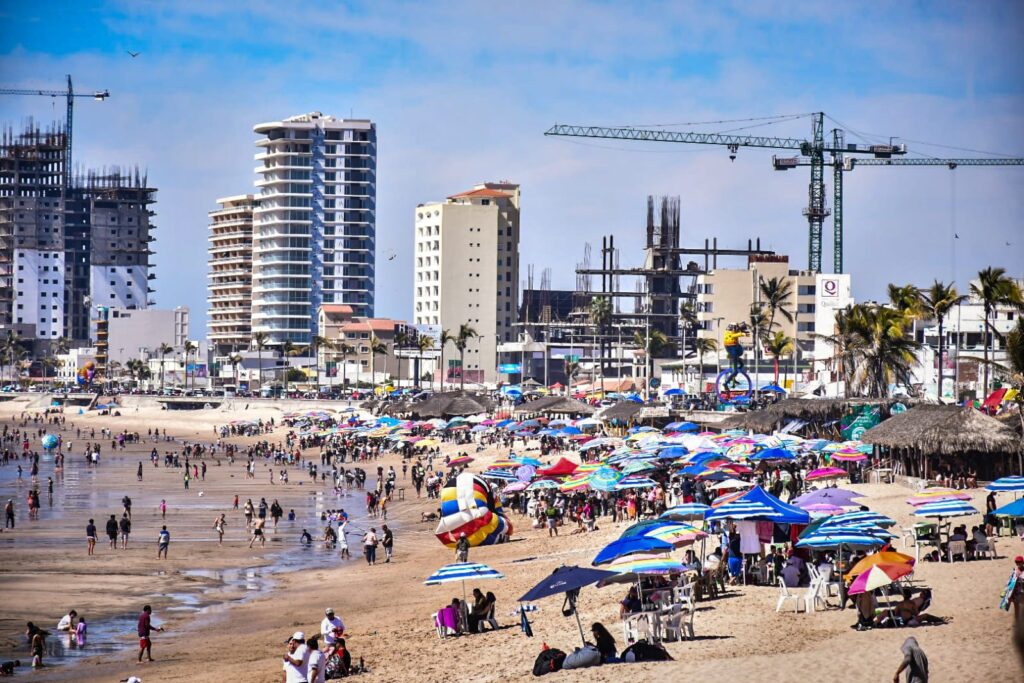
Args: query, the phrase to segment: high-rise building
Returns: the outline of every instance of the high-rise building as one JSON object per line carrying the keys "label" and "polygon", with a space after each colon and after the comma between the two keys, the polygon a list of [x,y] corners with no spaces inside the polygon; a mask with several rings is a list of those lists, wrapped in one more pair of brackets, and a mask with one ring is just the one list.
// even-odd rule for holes
{"label": "high-rise building", "polygon": [[91,319],[97,306],[143,309],[149,305],[150,257],[151,219],[156,190],[147,186],[146,175],[113,169],[75,174],[70,188],[64,189],[62,178],[66,160],[65,133],[56,127],[44,132],[31,123],[19,135],[6,128],[0,142],[0,330],[11,330],[33,345],[38,355],[49,342],[66,337],[75,345],[84,345],[92,338]]}
{"label": "high-rise building", "polygon": [[217,356],[226,355],[249,347],[251,339],[252,277],[252,244],[254,195],[237,195],[218,199],[219,209],[209,212],[210,221],[209,230],[208,338]]}
{"label": "high-rise building", "polygon": [[260,179],[255,183],[260,190],[254,210],[253,228],[252,331],[267,333],[273,345],[288,341],[306,345],[318,331],[318,312],[321,304],[347,304],[357,316],[374,316],[376,179],[376,127],[372,121],[338,119],[315,112],[259,125],[253,129],[262,136],[257,142]]}
{"label": "high-rise building", "polygon": [[461,325],[468,324],[480,336],[470,341],[465,353],[465,367],[460,367],[458,355],[452,347],[444,350],[448,367],[442,369],[446,383],[464,375],[467,381],[497,381],[497,342],[515,341],[515,325],[518,309],[520,210],[520,188],[516,183],[481,183],[468,191],[451,196],[445,201],[419,205],[415,210],[415,253],[414,316],[416,325],[434,325],[457,335]]}

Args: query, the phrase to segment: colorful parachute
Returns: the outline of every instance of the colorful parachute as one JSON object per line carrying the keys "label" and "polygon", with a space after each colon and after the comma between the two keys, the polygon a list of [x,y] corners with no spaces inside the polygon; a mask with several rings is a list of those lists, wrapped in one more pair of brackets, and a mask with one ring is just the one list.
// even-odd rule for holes
{"label": "colorful parachute", "polygon": [[471,547],[498,543],[508,539],[514,529],[504,514],[500,503],[489,484],[483,478],[468,472],[464,472],[457,477],[455,487],[445,487],[441,492],[441,519],[436,532],[437,538],[446,546],[454,548],[460,536],[465,533]]}
{"label": "colorful parachute", "polygon": [[92,361],[87,361],[78,371],[76,379],[78,386],[87,386],[92,383],[96,370],[96,364]]}

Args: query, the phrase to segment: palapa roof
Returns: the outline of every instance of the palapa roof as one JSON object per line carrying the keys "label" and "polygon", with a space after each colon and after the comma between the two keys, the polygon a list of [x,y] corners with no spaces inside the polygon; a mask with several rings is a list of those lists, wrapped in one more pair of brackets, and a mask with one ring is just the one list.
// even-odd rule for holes
{"label": "palapa roof", "polygon": [[524,403],[516,407],[514,411],[517,415],[541,414],[566,415],[591,415],[597,410],[592,406],[568,397],[560,396],[548,396]]}
{"label": "palapa roof", "polygon": [[1022,449],[1022,439],[1012,428],[981,412],[968,407],[920,404],[903,413],[893,416],[865,432],[861,437],[864,442],[892,448],[915,448],[925,453],[956,454],[967,452],[998,453],[1014,453]]}
{"label": "palapa roof", "polygon": [[620,401],[600,411],[600,418],[604,420],[619,420],[626,421],[631,419],[642,410],[643,404],[638,403],[631,401]]}
{"label": "palapa roof", "polygon": [[493,401],[485,396],[466,392],[455,391],[436,394],[424,401],[411,404],[407,407],[411,413],[421,418],[429,418],[461,416],[466,416],[492,412],[494,405]]}

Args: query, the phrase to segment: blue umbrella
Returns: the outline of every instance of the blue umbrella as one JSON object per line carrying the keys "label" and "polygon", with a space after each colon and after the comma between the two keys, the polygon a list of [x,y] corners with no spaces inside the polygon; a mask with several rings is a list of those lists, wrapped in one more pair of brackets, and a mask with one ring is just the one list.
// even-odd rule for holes
{"label": "blue umbrella", "polygon": [[640,536],[635,536],[614,541],[603,548],[595,557],[592,564],[596,566],[609,563],[620,557],[637,553],[660,552],[669,552],[673,550],[673,545],[659,539]]}
{"label": "blue umbrella", "polygon": [[778,393],[787,393],[786,390],[775,383],[769,383],[761,388],[761,391],[768,391]]}
{"label": "blue umbrella", "polygon": [[985,487],[988,491],[1007,492],[1024,491],[1024,476],[1007,476],[993,481]]}
{"label": "blue umbrella", "polygon": [[879,547],[886,544],[886,540],[872,535],[851,530],[838,529],[831,532],[818,530],[797,541],[796,546],[812,548],[833,548],[841,545],[853,548],[868,548]]}
{"label": "blue umbrella", "polygon": [[465,562],[446,565],[434,572],[423,584],[428,585],[439,585],[444,583],[474,579],[504,579],[504,575],[485,564]]}
{"label": "blue umbrella", "polygon": [[869,523],[877,526],[886,527],[890,527],[896,524],[895,520],[876,512],[870,511],[855,511],[830,517],[824,520],[822,526],[846,526],[861,523]]}
{"label": "blue umbrella", "polygon": [[668,390],[663,393],[664,396],[681,396],[686,394],[686,392],[680,388],[673,388]]}
{"label": "blue umbrella", "polygon": [[565,426],[560,431],[560,435],[569,436],[579,435],[583,433],[578,427],[572,426]]}
{"label": "blue umbrella", "polygon": [[950,517],[965,516],[979,514],[979,511],[972,506],[963,501],[957,500],[947,500],[921,505],[915,509],[914,515],[920,517],[935,517],[939,518]]}
{"label": "blue umbrella", "polygon": [[585,638],[576,605],[577,594],[581,588],[615,576],[615,572],[575,566],[561,566],[519,598],[520,602],[531,601],[554,595],[565,594],[576,617],[581,637],[585,644]]}
{"label": "blue umbrella", "polygon": [[509,472],[502,470],[488,470],[483,472],[479,476],[483,477],[483,478],[509,482],[514,482],[519,480],[517,476]]}
{"label": "blue umbrella", "polygon": [[635,476],[628,476],[630,477],[625,477],[616,484],[614,488],[616,490],[625,490],[635,488],[652,488],[658,485],[657,482],[647,477]]}
{"label": "blue umbrella", "polygon": [[1020,498],[993,511],[993,514],[998,516],[1015,517],[1024,517],[1024,498]]}
{"label": "blue umbrella", "polygon": [[538,467],[542,466],[541,461],[535,458],[529,457],[521,457],[517,458],[513,458],[524,465],[530,465],[528,466]]}
{"label": "blue umbrella", "polygon": [[692,431],[696,431],[700,428],[697,424],[686,421],[674,422],[667,424],[664,431],[687,432]]}
{"label": "blue umbrella", "polygon": [[793,453],[783,448],[767,448],[747,457],[749,461],[770,461],[795,460],[797,456]]}
{"label": "blue umbrella", "polygon": [[675,445],[660,449],[658,456],[660,458],[670,458],[674,459],[687,456],[690,452],[684,446]]}
{"label": "blue umbrella", "polygon": [[661,519],[652,519],[650,520],[644,520],[633,524],[620,534],[620,539],[646,535],[648,532],[668,526],[676,526],[676,523]]}
{"label": "blue umbrella", "polygon": [[592,489],[607,492],[614,490],[615,485],[621,480],[623,475],[609,467],[602,467],[592,472],[589,478],[589,483]]}
{"label": "blue umbrella", "polygon": [[541,427],[541,422],[536,419],[529,419],[520,423],[519,426],[520,428],[535,427]]}

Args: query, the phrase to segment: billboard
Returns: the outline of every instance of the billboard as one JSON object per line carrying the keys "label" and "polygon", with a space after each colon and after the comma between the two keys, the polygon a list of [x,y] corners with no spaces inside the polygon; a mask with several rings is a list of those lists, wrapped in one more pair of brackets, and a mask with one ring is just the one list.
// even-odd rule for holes
{"label": "billboard", "polygon": [[509,364],[500,364],[497,369],[498,372],[502,374],[520,374],[522,370],[521,364],[515,363],[511,363]]}

